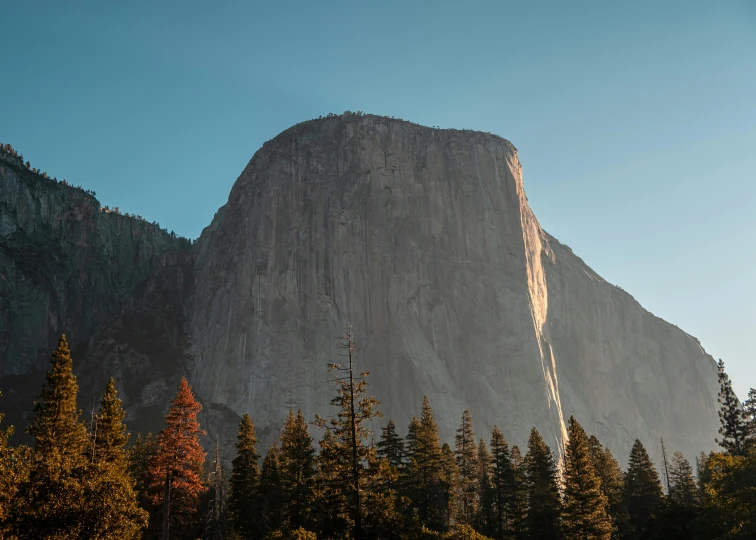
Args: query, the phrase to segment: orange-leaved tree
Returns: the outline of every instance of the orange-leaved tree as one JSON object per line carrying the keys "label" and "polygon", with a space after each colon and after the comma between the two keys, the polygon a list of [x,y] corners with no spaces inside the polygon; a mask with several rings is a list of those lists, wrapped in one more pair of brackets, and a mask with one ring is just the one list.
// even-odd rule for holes
{"label": "orange-leaved tree", "polygon": [[201,494],[208,489],[202,482],[203,467],[206,455],[199,442],[199,436],[205,434],[196,418],[202,407],[196,400],[186,379],[182,377],[177,395],[172,399],[166,418],[166,426],[159,435],[157,451],[153,459],[148,473],[153,502],[155,510],[150,528],[154,531],[161,529],[163,538],[168,538],[169,532],[191,534],[198,525],[198,512]]}

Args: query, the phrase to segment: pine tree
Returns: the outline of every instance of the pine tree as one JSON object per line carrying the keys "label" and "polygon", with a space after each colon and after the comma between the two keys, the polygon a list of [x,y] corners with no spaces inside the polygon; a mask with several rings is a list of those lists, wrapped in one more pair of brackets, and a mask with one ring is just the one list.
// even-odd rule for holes
{"label": "pine tree", "polygon": [[591,454],[593,466],[596,474],[600,480],[602,493],[606,496],[608,503],[608,511],[612,524],[612,539],[619,539],[622,535],[623,531],[627,530],[629,519],[623,497],[624,481],[624,476],[620,466],[609,449],[602,446],[596,436],[590,436],[588,442]]}
{"label": "pine tree", "polygon": [[681,452],[677,451],[673,455],[670,466],[670,485],[669,498],[681,506],[692,507],[697,505],[697,489],[693,475],[693,468]]}
{"label": "pine tree", "polygon": [[745,452],[746,426],[743,409],[734,392],[730,379],[725,370],[724,362],[720,359],[718,363],[718,376],[720,387],[718,398],[720,405],[719,417],[721,425],[719,432],[723,437],[715,441],[729,454],[742,456]]}
{"label": "pine tree", "polygon": [[453,518],[458,512],[459,500],[459,471],[456,460],[456,456],[449,445],[444,443],[441,448],[441,464],[440,475],[436,485],[437,494],[435,495],[440,501],[438,508],[438,512],[434,512],[436,523],[435,528],[439,530],[448,529],[451,525]]}
{"label": "pine tree", "polygon": [[484,440],[481,438],[478,445],[478,451],[477,460],[478,464],[477,481],[477,485],[478,491],[476,495],[478,502],[476,522],[476,529],[482,534],[490,537],[496,529],[494,520],[493,497],[493,488],[491,480],[491,455],[489,452]]}
{"label": "pine tree", "polygon": [[442,484],[444,465],[437,425],[427,397],[424,397],[420,421],[413,419],[408,429],[407,446],[408,461],[407,474],[407,492],[417,513],[420,525],[436,530],[443,530],[447,525],[447,505]]}
{"label": "pine tree", "polygon": [[377,444],[377,453],[379,458],[384,459],[393,467],[399,470],[404,466],[405,452],[404,443],[401,437],[397,434],[395,425],[391,419],[388,423],[382,430],[380,440]]}
{"label": "pine tree", "polygon": [[115,388],[115,381],[111,378],[107,385],[89,437],[91,450],[91,461],[83,477],[83,483],[86,519],[80,533],[83,538],[139,538],[148,521],[148,513],[140,508],[134,480],[129,476],[127,454],[125,447],[129,437],[123,422],[125,414]]}
{"label": "pine tree", "polygon": [[159,435],[157,450],[149,469],[150,484],[153,504],[161,510],[152,517],[159,517],[162,523],[150,525],[158,528],[162,525],[163,537],[167,538],[169,534],[190,534],[199,527],[198,512],[201,494],[208,490],[202,480],[203,467],[206,455],[199,442],[199,436],[206,434],[200,427],[197,416],[203,406],[196,401],[186,378],[182,377],[177,395],[172,399],[168,412],[165,418],[166,426]]}
{"label": "pine tree", "polygon": [[455,455],[459,474],[460,506],[458,514],[458,522],[465,524],[471,524],[476,511],[477,473],[478,468],[477,449],[474,430],[470,413],[466,409],[462,417],[462,422],[455,438]]}
{"label": "pine tree", "polygon": [[259,497],[260,505],[260,513],[262,517],[264,532],[270,532],[280,530],[283,525],[283,518],[282,511],[283,497],[279,472],[279,448],[275,441],[267,452],[263,462],[260,479]]}
{"label": "pine tree", "polygon": [[107,384],[96,419],[93,432],[90,436],[94,450],[94,460],[103,462],[112,463],[124,468],[127,466],[127,455],[125,447],[130,436],[126,431],[126,427],[123,423],[125,412],[122,407],[121,401],[117,396],[114,379],[110,378]]}
{"label": "pine tree", "polygon": [[233,529],[238,536],[244,540],[255,538],[261,535],[262,526],[259,511],[258,498],[260,485],[259,455],[256,449],[257,438],[254,425],[249,415],[245,413],[240,424],[235,445],[236,455],[232,462],[232,470],[230,480],[230,493],[228,501],[229,518]]}
{"label": "pine tree", "polygon": [[514,479],[510,456],[510,451],[502,433],[498,427],[494,427],[491,442],[491,479],[493,499],[493,519],[495,523],[495,531],[493,535],[496,539],[501,540],[509,534],[509,521],[508,502],[511,495]]}
{"label": "pine tree", "polygon": [[58,461],[61,467],[69,470],[81,465],[85,459],[83,455],[87,444],[87,435],[85,426],[79,419],[81,414],[76,405],[78,386],[73,371],[73,364],[66,337],[62,334],[57,348],[52,357],[52,366],[47,375],[47,382],[42,391],[39,401],[35,403],[35,413],[27,432],[35,438],[35,454],[44,459],[51,458]]}
{"label": "pine tree", "polygon": [[601,490],[601,483],[593,467],[588,438],[582,426],[571,416],[568,423],[569,440],[565,450],[564,463],[564,497],[562,519],[563,533],[566,538],[607,539],[611,538],[612,526],[607,512],[608,500]]}
{"label": "pine tree", "polygon": [[746,400],[743,404],[743,410],[745,418],[746,447],[751,448],[756,447],[756,389],[752,388],[748,391],[748,396]]}
{"label": "pine tree", "polygon": [[128,473],[135,482],[135,489],[140,507],[149,509],[152,505],[150,498],[149,487],[149,469],[152,462],[157,451],[157,438],[152,435],[152,433],[148,433],[144,439],[139,434],[134,442],[127,452],[128,466]]}
{"label": "pine tree", "polygon": [[513,445],[510,456],[510,462],[512,470],[510,492],[509,499],[507,507],[509,512],[509,529],[511,537],[517,540],[526,538],[526,526],[525,522],[527,511],[526,472],[523,458],[520,450],[517,445]]}
{"label": "pine tree", "polygon": [[525,473],[527,500],[527,513],[525,525],[528,533],[528,538],[535,539],[560,539],[560,519],[561,501],[557,483],[557,469],[553,454],[535,427],[531,430],[528,442],[528,451],[525,457]]}
{"label": "pine tree", "polygon": [[373,484],[375,479],[368,477],[377,470],[370,468],[370,462],[376,460],[375,451],[368,443],[373,437],[369,427],[370,420],[380,415],[376,408],[378,401],[374,397],[366,395],[368,371],[355,375],[353,357],[356,350],[349,327],[342,339],[341,348],[348,359],[348,365],[330,364],[331,371],[339,375],[335,380],[338,392],[330,402],[337,410],[336,416],[328,420],[318,416],[315,423],[318,427],[327,429],[333,432],[337,452],[341,451],[341,462],[349,464],[349,470],[342,473],[342,487],[348,495],[349,512],[353,537],[359,540],[363,535],[364,502],[363,491]]}
{"label": "pine tree", "polygon": [[648,523],[652,517],[659,509],[663,500],[662,486],[656,471],[645,448],[637,438],[631,450],[627,472],[625,477],[624,496],[629,514],[632,537],[637,538],[644,532]]}
{"label": "pine tree", "polygon": [[31,538],[46,538],[56,535],[75,537],[80,534],[86,516],[84,486],[83,480],[88,464],[85,454],[87,446],[87,430],[79,419],[80,413],[76,404],[78,385],[72,371],[72,360],[66,339],[64,334],[60,339],[56,350],[53,354],[51,368],[47,375],[47,381],[35,406],[35,415],[27,431],[36,439],[28,480],[22,485],[14,509],[14,528],[21,536]]}
{"label": "pine tree", "polygon": [[279,455],[279,472],[283,497],[283,505],[284,519],[290,531],[302,527],[306,529],[309,524],[309,510],[312,504],[313,497],[314,467],[314,450],[306,422],[300,409],[296,416],[290,410],[281,435],[281,447]]}
{"label": "pine tree", "polygon": [[230,528],[228,523],[227,508],[227,484],[220,454],[220,445],[217,440],[216,443],[213,470],[211,474],[210,507],[203,537],[203,540],[224,540],[228,537]]}

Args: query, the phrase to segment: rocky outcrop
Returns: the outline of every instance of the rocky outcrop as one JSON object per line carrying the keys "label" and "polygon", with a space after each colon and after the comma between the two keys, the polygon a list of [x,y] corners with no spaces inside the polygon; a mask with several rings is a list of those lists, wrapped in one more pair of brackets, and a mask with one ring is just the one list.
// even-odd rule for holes
{"label": "rocky outcrop", "polygon": [[116,376],[132,432],[157,431],[179,376],[187,373],[206,409],[203,420],[212,435],[230,443],[240,414],[250,412],[264,444],[273,441],[289,408],[302,408],[307,417],[328,413],[333,390],[326,364],[340,359],[337,337],[349,323],[359,346],[358,370],[370,370],[370,389],[381,401],[380,409],[401,427],[419,412],[423,394],[429,397],[445,440],[451,439],[465,409],[471,410],[479,436],[486,437],[497,424],[510,442],[523,446],[533,424],[559,449],[571,413],[623,460],[636,436],[658,457],[658,439],[690,456],[712,447],[717,428],[716,367],[695,338],[644,310],[630,295],[603,280],[567,248],[542,230],[526,199],[517,151],[508,141],[487,133],[426,128],[402,121],[372,116],[347,115],[306,122],[285,131],[258,151],[236,182],[227,202],[193,246],[143,221],[104,211],[91,194],[37,176],[16,160],[0,155],[0,402],[11,423],[24,427],[59,333],[65,332],[72,341],[84,407],[90,406],[110,375]]}
{"label": "rocky outcrop", "polygon": [[644,310],[631,296],[600,278],[567,248],[543,231],[527,203],[517,151],[508,141],[492,135],[468,131],[438,130],[373,116],[345,116],[306,122],[286,131],[259,149],[234,186],[228,201],[202,235],[196,247],[196,282],[189,310],[195,384],[202,395],[239,413],[250,412],[263,435],[279,427],[289,407],[301,407],[309,415],[327,412],[331,389],[326,363],[339,360],[337,337],[349,322],[362,349],[358,367],[371,370],[370,385],[386,415],[402,426],[418,413],[423,393],[429,397],[445,439],[450,440],[465,408],[471,410],[481,436],[497,424],[511,441],[523,445],[533,424],[560,447],[566,418],[573,414],[620,457],[626,456],[635,437],[642,439],[654,455],[659,438],[690,455],[711,448],[717,425],[715,364],[694,338]]}
{"label": "rocky outcrop", "polygon": [[[100,394],[109,375],[116,374],[129,386],[148,381],[159,384],[163,376],[161,369],[170,358],[171,365],[166,376],[173,382],[187,362],[181,361],[187,347],[183,327],[183,307],[191,282],[192,263],[189,242],[166,233],[155,224],[104,210],[90,193],[37,175],[5,152],[0,152],[0,375],[3,409],[9,412],[7,421],[18,424],[20,433],[42,385],[52,349],[61,333],[66,333],[73,349],[76,369],[82,376],[82,402],[88,404],[94,396]],[[151,400],[134,389],[125,393],[132,417]]]}

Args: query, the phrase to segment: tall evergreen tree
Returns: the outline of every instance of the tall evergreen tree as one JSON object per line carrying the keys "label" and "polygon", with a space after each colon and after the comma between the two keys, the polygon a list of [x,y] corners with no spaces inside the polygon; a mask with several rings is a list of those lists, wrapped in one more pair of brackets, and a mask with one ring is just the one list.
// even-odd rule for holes
{"label": "tall evergreen tree", "polygon": [[312,504],[314,475],[315,453],[308,427],[301,410],[296,415],[290,410],[281,435],[281,447],[279,455],[279,471],[283,500],[284,519],[289,530],[295,530],[301,527],[306,529],[309,524],[309,510]]}
{"label": "tall evergreen tree", "polygon": [[646,529],[648,523],[652,517],[659,509],[663,500],[662,486],[658,474],[651,461],[645,448],[637,438],[631,450],[627,472],[625,478],[624,496],[629,513],[631,533],[633,538],[639,538]]}
{"label": "tall evergreen tree", "polygon": [[607,512],[608,500],[601,490],[601,482],[594,469],[587,435],[581,425],[571,416],[568,423],[568,432],[569,440],[565,450],[564,463],[564,497],[562,519],[563,533],[566,538],[607,539],[611,538],[612,526]]}
{"label": "tall evergreen tree", "polygon": [[675,451],[672,457],[670,465],[670,485],[669,498],[681,506],[692,507],[697,504],[698,494],[693,472],[693,468],[681,452]]}
{"label": "tall evergreen tree", "polygon": [[483,439],[481,438],[478,445],[478,449],[477,462],[478,460],[477,496],[478,504],[476,522],[476,529],[482,534],[489,537],[493,535],[496,529],[494,516],[493,499],[493,487],[491,477],[491,455]]}
{"label": "tall evergreen tree", "polygon": [[624,483],[624,476],[620,466],[609,449],[602,446],[596,436],[590,436],[588,442],[591,454],[593,466],[596,474],[600,480],[602,493],[606,496],[608,503],[608,511],[612,524],[612,539],[619,539],[627,528],[629,519],[623,497]]}
{"label": "tall evergreen tree", "polygon": [[441,530],[448,529],[451,525],[455,515],[458,514],[459,500],[459,471],[454,452],[448,444],[444,443],[441,447],[441,465],[440,474],[436,488],[437,490],[437,496],[440,501],[438,512],[434,512],[433,515],[436,522],[436,529]]}
{"label": "tall evergreen tree", "polygon": [[157,450],[150,466],[149,473],[153,504],[160,510],[152,516],[161,520],[150,525],[155,529],[162,530],[163,538],[176,534],[195,534],[199,527],[199,513],[200,496],[208,489],[202,480],[203,468],[206,455],[199,442],[199,436],[206,434],[200,427],[197,415],[203,407],[196,400],[186,378],[182,377],[177,395],[173,398],[165,418],[166,426],[159,435]]}
{"label": "tall evergreen tree", "polygon": [[393,421],[389,420],[388,424],[383,428],[379,442],[377,444],[377,453],[379,458],[384,459],[393,467],[400,471],[404,463],[405,453],[404,442],[401,437],[397,434],[395,425]]}
{"label": "tall evergreen tree", "polygon": [[228,537],[230,529],[228,524],[227,505],[227,495],[228,489],[223,466],[220,454],[220,443],[216,441],[215,453],[213,463],[213,469],[211,473],[211,482],[209,511],[203,536],[203,540],[224,540]]}
{"label": "tall evergreen tree", "polygon": [[746,438],[746,426],[743,409],[735,394],[729,377],[725,370],[724,362],[720,359],[718,363],[718,376],[720,388],[718,395],[718,401],[720,405],[719,417],[721,426],[718,432],[723,436],[715,441],[729,454],[741,456],[745,454]]}
{"label": "tall evergreen tree", "polygon": [[745,418],[746,446],[751,448],[756,446],[756,388],[751,388],[748,393],[748,397],[743,404],[743,410]]}
{"label": "tall evergreen tree", "polygon": [[19,535],[31,538],[48,538],[57,535],[75,537],[80,534],[86,516],[83,478],[89,463],[85,457],[87,445],[87,433],[84,424],[79,420],[80,414],[76,404],[78,386],[72,370],[72,361],[66,338],[63,334],[52,357],[51,368],[47,375],[47,381],[35,406],[35,414],[27,431],[35,438],[35,446],[28,480],[21,486],[14,517],[14,526]]}
{"label": "tall evergreen tree", "polygon": [[352,535],[358,540],[363,537],[364,496],[363,491],[376,484],[375,479],[370,477],[379,470],[369,465],[376,459],[374,447],[369,443],[373,438],[370,428],[370,421],[381,414],[377,411],[378,399],[367,395],[367,377],[370,372],[362,372],[358,376],[354,368],[354,354],[356,350],[350,328],[347,328],[340,346],[348,360],[347,365],[330,364],[330,370],[338,375],[334,381],[337,387],[337,394],[330,402],[337,410],[336,416],[328,420],[318,416],[315,423],[318,427],[328,429],[333,432],[336,445],[342,456],[341,461],[349,464],[349,471],[344,473],[342,487],[348,495],[349,512],[351,520]]}
{"label": "tall evergreen tree", "polygon": [[466,410],[463,414],[462,421],[455,438],[455,454],[459,475],[459,498],[460,506],[458,514],[458,522],[465,524],[471,524],[477,508],[476,495],[477,491],[478,451],[474,429],[470,412]]}
{"label": "tall evergreen tree", "polygon": [[509,535],[509,518],[508,505],[514,480],[509,448],[501,431],[495,426],[492,434],[491,445],[491,473],[493,520],[495,525],[493,537],[500,540]]}
{"label": "tall evergreen tree", "polygon": [[144,439],[139,433],[136,439],[127,452],[128,468],[128,473],[135,482],[135,489],[140,507],[145,508],[151,508],[152,505],[149,486],[150,481],[149,470],[152,462],[157,451],[157,438],[152,435],[152,433],[148,433]]}
{"label": "tall evergreen tree", "polygon": [[258,462],[260,457],[256,449],[257,438],[254,425],[249,415],[245,413],[240,423],[235,445],[236,455],[232,462],[232,469],[230,479],[230,492],[228,502],[229,517],[233,530],[241,539],[246,540],[262,536],[262,518],[259,505],[260,472]]}
{"label": "tall evergreen tree", "polygon": [[526,526],[528,538],[543,540],[561,538],[560,523],[561,500],[557,484],[557,467],[552,452],[534,426],[531,431],[528,442],[528,451],[525,457],[525,473],[527,500]]}
{"label": "tall evergreen tree", "polygon": [[509,527],[510,537],[518,540],[526,538],[527,493],[526,488],[526,470],[523,457],[519,448],[517,445],[513,445],[511,450],[510,459],[512,471],[510,492],[508,504],[509,514]]}
{"label": "tall evergreen tree", "polygon": [[283,525],[283,515],[282,510],[283,500],[283,496],[280,478],[279,455],[279,449],[276,441],[267,452],[263,462],[260,479],[259,495],[260,513],[263,523],[263,528],[264,532],[280,531]]}
{"label": "tall evergreen tree", "polygon": [[93,431],[90,435],[94,449],[94,460],[111,463],[123,468],[127,467],[127,458],[126,445],[130,436],[126,431],[126,427],[123,422],[126,412],[122,409],[121,401],[117,396],[114,379],[110,378],[107,384],[94,425]]}
{"label": "tall evergreen tree", "polygon": [[424,397],[420,421],[413,419],[408,429],[407,444],[408,463],[407,472],[407,492],[417,513],[420,524],[434,530],[443,530],[447,524],[447,516],[446,503],[442,486],[444,465],[437,425],[427,397]]}
{"label": "tall evergreen tree", "polygon": [[147,524],[149,516],[146,511],[139,507],[138,495],[135,489],[135,481],[128,475],[128,463],[125,445],[130,437],[123,422],[125,414],[115,388],[115,381],[111,378],[107,385],[89,437],[91,450],[86,452],[91,456],[91,461],[83,477],[85,512],[90,518],[85,520],[80,536],[88,538],[136,538],[141,537],[142,530]]}

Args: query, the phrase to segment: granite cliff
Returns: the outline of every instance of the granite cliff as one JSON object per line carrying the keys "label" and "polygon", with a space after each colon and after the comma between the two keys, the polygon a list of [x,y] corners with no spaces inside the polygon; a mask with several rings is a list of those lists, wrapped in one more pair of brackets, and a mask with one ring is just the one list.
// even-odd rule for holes
{"label": "granite cliff", "polygon": [[[258,150],[235,184],[227,201],[193,246],[181,246],[165,233],[100,212],[93,198],[25,177],[22,170],[0,162],[0,346],[3,389],[11,378],[44,368],[54,336],[64,329],[78,342],[89,393],[109,373],[122,374],[130,415],[149,425],[157,424],[164,398],[178,374],[186,372],[214,419],[210,428],[230,437],[237,414],[250,412],[264,441],[271,441],[289,408],[301,407],[308,416],[326,413],[332,391],[326,364],[338,359],[337,337],[349,322],[359,346],[358,367],[370,371],[371,390],[381,401],[381,410],[401,427],[418,413],[423,394],[429,397],[445,440],[451,439],[464,409],[471,410],[479,436],[487,437],[496,423],[510,441],[524,446],[530,426],[535,425],[559,448],[567,416],[573,414],[623,460],[636,436],[657,456],[658,439],[690,456],[712,447],[717,428],[716,367],[695,338],[644,310],[630,295],[603,280],[565,246],[542,230],[527,202],[516,148],[500,137],[479,132],[431,129],[402,121],[367,115],[345,115],[304,122],[282,133]],[[59,255],[48,268],[33,263],[50,249]]]}

